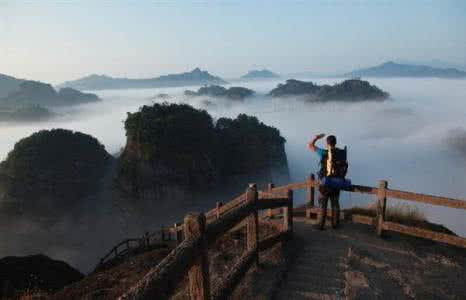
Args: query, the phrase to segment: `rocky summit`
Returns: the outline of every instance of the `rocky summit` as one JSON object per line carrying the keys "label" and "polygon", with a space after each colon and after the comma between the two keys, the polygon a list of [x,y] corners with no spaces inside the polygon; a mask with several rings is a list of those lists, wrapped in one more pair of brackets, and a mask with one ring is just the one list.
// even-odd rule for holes
{"label": "rocky summit", "polygon": [[127,142],[120,159],[120,166],[118,186],[133,197],[153,200],[189,190],[205,190],[214,186],[228,182],[230,179],[245,176],[251,178],[260,173],[270,179],[274,172],[288,174],[287,162],[284,147],[285,140],[277,129],[261,123],[257,118],[241,114],[235,119],[221,118],[215,123],[210,115],[205,110],[198,110],[186,104],[155,104],[151,106],[143,106],[137,113],[129,113],[125,123]]}

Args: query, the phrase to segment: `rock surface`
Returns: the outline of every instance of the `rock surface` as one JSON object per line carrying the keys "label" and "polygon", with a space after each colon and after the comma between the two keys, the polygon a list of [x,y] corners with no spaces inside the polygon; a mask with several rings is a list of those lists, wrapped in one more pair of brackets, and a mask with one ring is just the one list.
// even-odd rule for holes
{"label": "rock surface", "polygon": [[278,287],[275,299],[346,299],[350,300],[393,299],[461,299],[464,292],[464,277],[466,273],[466,255],[463,249],[430,241],[388,232],[383,239],[376,235],[372,226],[344,222],[340,229],[319,231],[303,219],[295,219],[294,238],[289,245],[291,263],[286,277]]}

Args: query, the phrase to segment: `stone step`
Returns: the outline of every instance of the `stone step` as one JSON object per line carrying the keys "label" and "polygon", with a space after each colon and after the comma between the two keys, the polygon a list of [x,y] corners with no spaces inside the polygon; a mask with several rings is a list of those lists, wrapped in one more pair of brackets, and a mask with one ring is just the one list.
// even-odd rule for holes
{"label": "stone step", "polygon": [[300,299],[323,300],[335,300],[337,293],[340,297],[340,299],[344,299],[343,294],[345,293],[341,290],[322,290],[318,291],[298,290],[287,290],[277,294],[273,299],[282,299],[286,300],[297,299],[302,300]]}
{"label": "stone step", "polygon": [[335,280],[331,281],[325,280],[317,281],[308,282],[310,281],[298,281],[292,280],[294,281],[288,281],[285,285],[287,289],[296,291],[297,290],[313,292],[334,292],[337,290],[342,290],[345,284],[344,284],[343,280]]}
{"label": "stone step", "polygon": [[340,255],[336,256],[330,261],[327,253],[308,253],[310,254],[305,254],[295,257],[293,261],[294,263],[298,262],[302,264],[323,265],[329,265],[334,263],[338,264],[344,262],[346,258],[346,255]]}
{"label": "stone step", "polygon": [[340,281],[343,277],[343,276],[342,272],[336,272],[314,273],[302,273],[292,272],[294,273],[289,273],[286,278],[290,281],[294,280],[307,281],[312,282],[310,281],[321,280],[335,280],[340,279]]}

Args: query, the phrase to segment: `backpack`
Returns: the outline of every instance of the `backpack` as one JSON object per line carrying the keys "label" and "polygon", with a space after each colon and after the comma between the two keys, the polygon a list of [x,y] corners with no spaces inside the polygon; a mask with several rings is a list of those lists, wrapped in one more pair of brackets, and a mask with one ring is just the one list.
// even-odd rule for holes
{"label": "backpack", "polygon": [[[327,177],[332,177],[345,178],[348,168],[347,154],[347,150],[346,145],[344,149],[335,148],[331,150],[327,150],[325,154],[322,158],[320,162],[320,169],[318,175],[320,179]],[[331,167],[330,172],[327,172],[328,151],[332,151],[331,156],[332,156]]]}

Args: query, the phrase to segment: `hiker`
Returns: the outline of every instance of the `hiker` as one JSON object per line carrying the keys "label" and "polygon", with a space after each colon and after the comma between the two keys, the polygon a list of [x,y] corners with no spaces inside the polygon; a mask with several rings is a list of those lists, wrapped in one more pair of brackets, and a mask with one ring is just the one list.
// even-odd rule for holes
{"label": "hiker", "polygon": [[317,229],[322,230],[324,229],[326,218],[328,201],[330,198],[332,209],[332,215],[331,224],[334,229],[338,227],[339,223],[340,207],[339,202],[340,188],[338,184],[334,184],[332,183],[344,181],[344,177],[346,176],[348,165],[346,155],[346,148],[343,150],[336,147],[337,141],[335,136],[331,135],[327,136],[326,141],[326,149],[319,148],[315,144],[318,140],[323,138],[326,134],[317,134],[309,144],[309,148],[319,156],[320,160],[320,169],[318,176],[321,181],[321,185],[319,187],[319,204],[321,205],[322,213]]}

